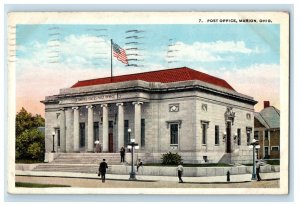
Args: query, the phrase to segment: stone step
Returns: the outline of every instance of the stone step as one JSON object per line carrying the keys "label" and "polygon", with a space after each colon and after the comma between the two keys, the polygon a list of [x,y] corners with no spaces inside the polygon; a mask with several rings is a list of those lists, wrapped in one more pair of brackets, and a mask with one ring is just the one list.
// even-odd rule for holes
{"label": "stone step", "polygon": [[[59,165],[59,164],[41,164],[39,165],[32,170],[35,171],[46,171],[65,172],[70,172],[87,173],[98,173],[99,166],[95,164],[94,165],[70,164]],[[108,165],[107,173],[110,173],[111,167],[113,166]]]}
{"label": "stone step", "polygon": [[90,164],[94,164],[99,165],[102,160],[102,159],[106,159],[106,161],[108,164],[109,165],[120,165],[120,154],[118,153],[60,153],[53,161],[48,164],[54,165],[52,164],[61,164],[59,165],[68,164],[83,164],[87,165]]}

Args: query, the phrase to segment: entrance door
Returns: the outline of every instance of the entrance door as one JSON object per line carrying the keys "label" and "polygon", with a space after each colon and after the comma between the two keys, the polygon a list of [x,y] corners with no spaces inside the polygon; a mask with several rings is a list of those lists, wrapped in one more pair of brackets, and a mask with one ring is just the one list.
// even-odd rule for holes
{"label": "entrance door", "polygon": [[113,153],[113,133],[109,133],[109,153]]}
{"label": "entrance door", "polygon": [[114,152],[113,145],[113,121],[109,121],[109,153],[113,153]]}
{"label": "entrance door", "polygon": [[84,149],[85,145],[85,123],[80,123],[79,127],[80,125],[80,132],[79,130],[80,134],[80,139],[79,142],[80,140],[79,144],[80,148]]}
{"label": "entrance door", "polygon": [[227,122],[226,125],[226,135],[227,133],[226,142],[226,153],[231,153],[231,122]]}

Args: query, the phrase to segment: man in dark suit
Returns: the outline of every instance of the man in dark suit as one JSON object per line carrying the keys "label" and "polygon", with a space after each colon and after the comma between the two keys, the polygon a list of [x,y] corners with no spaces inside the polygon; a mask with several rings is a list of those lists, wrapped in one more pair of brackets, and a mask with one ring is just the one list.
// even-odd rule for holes
{"label": "man in dark suit", "polygon": [[99,168],[99,172],[101,175],[102,183],[106,182],[105,181],[105,178],[106,170],[108,167],[107,162],[106,164],[105,159],[103,159],[103,160],[100,164]]}

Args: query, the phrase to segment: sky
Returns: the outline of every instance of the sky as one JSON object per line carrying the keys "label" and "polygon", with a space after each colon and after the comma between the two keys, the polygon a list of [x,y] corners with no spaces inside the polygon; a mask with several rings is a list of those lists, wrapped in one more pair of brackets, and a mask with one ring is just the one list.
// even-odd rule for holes
{"label": "sky", "polygon": [[125,49],[129,59],[133,59],[128,64],[137,66],[128,66],[113,58],[113,75],[119,75],[181,67],[185,66],[226,80],[237,92],[251,96],[258,102],[255,107],[255,111],[260,111],[263,106],[263,101],[270,101],[270,104],[280,109],[280,27],[276,24],[211,24],[157,25],[151,24],[127,25],[58,25],[41,24],[33,25],[24,24],[16,26],[16,106],[17,112],[23,107],[33,114],[40,114],[44,117],[44,106],[40,101],[51,95],[58,94],[60,89],[70,87],[78,81],[110,76],[111,54],[111,39],[121,47]]}

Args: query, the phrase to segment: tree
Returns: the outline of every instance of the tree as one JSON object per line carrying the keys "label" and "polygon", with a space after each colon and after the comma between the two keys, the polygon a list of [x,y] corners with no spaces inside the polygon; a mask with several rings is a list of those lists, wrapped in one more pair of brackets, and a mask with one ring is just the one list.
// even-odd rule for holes
{"label": "tree", "polygon": [[42,160],[44,157],[43,158],[44,152],[44,134],[40,131],[37,128],[45,125],[45,121],[43,117],[41,115],[37,115],[33,116],[32,114],[27,112],[23,107],[17,114],[16,117],[16,159]]}
{"label": "tree", "polygon": [[44,136],[42,132],[35,128],[31,129],[29,129],[25,130],[22,134],[16,137],[16,159],[23,159],[38,160],[42,160],[44,156]]}
{"label": "tree", "polygon": [[43,117],[42,116],[37,114],[34,116],[30,113],[28,113],[22,106],[22,109],[17,113],[16,118],[16,136],[18,136],[23,132],[28,129],[30,129],[40,127],[45,125],[45,121]]}

